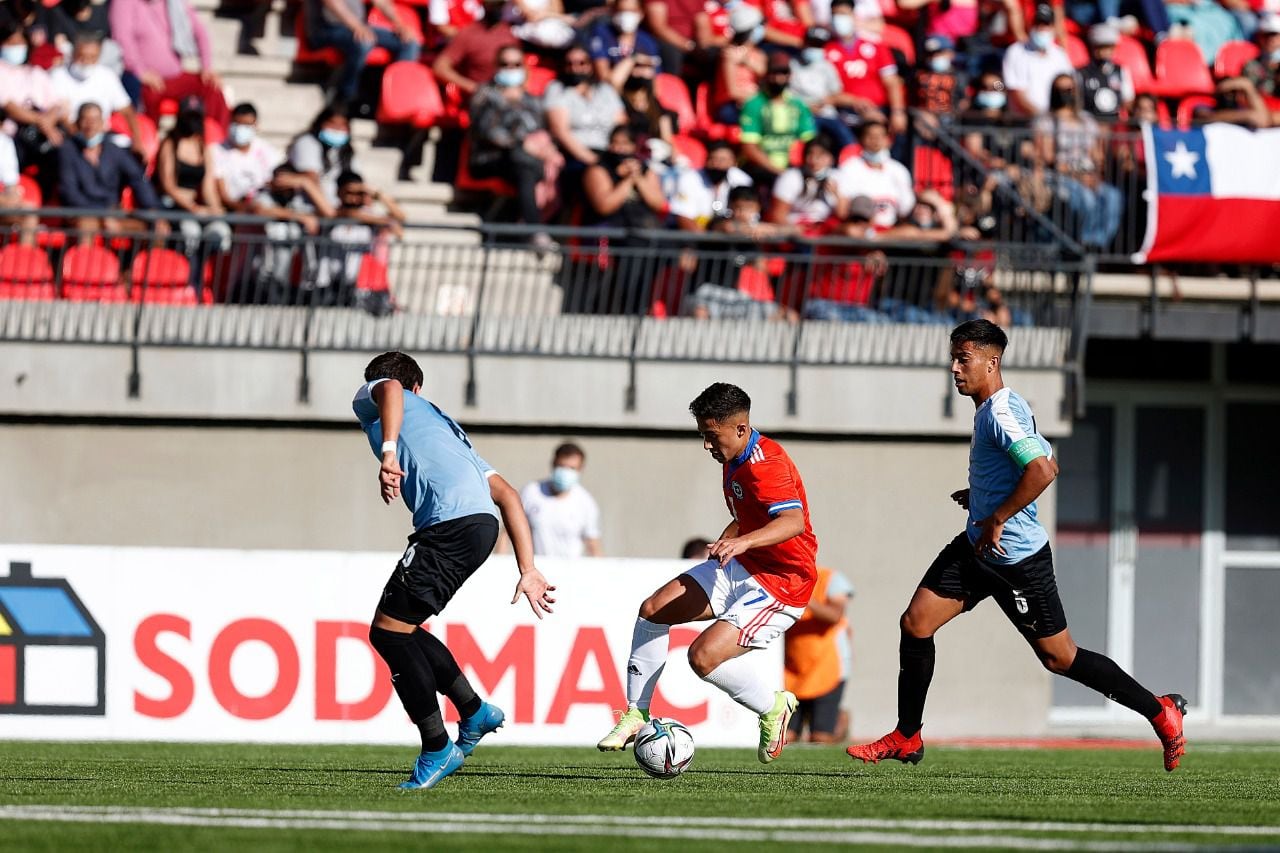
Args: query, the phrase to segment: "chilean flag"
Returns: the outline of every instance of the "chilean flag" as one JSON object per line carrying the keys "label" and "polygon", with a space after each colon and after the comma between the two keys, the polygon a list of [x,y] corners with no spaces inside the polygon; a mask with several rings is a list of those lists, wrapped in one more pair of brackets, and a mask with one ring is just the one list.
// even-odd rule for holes
{"label": "chilean flag", "polygon": [[1143,129],[1148,177],[1148,225],[1143,247],[1133,260],[1138,263],[1175,261],[1280,264],[1280,129],[1252,131],[1234,124],[1214,123],[1190,130],[1162,130],[1148,125]]}

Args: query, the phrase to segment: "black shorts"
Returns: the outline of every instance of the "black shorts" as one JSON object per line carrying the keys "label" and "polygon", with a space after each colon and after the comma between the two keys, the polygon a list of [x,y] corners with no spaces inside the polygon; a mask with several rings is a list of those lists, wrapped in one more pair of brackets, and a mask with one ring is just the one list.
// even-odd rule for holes
{"label": "black shorts", "polygon": [[492,552],[498,536],[498,521],[490,514],[475,514],[438,523],[417,531],[409,537],[409,544],[384,588],[378,610],[395,619],[416,625],[441,612],[464,582],[482,565]]}
{"label": "black shorts", "polygon": [[797,709],[792,717],[788,729],[794,736],[799,737],[806,722],[811,733],[836,734],[839,723],[839,713],[845,683],[843,679],[833,690],[819,697],[799,700]]}
{"label": "black shorts", "polygon": [[1027,640],[1051,637],[1068,627],[1056,584],[1050,547],[1047,543],[1041,550],[1019,562],[1007,565],[991,563],[977,556],[963,531],[943,549],[926,572],[919,585],[944,597],[963,600],[965,613],[989,596],[994,598],[1007,617]]}

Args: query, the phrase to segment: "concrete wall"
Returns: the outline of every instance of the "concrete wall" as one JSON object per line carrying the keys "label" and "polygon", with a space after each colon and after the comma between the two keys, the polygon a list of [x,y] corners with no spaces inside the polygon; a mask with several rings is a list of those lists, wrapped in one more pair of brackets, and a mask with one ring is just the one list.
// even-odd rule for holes
{"label": "concrete wall", "polygon": [[[0,542],[239,548],[337,549],[398,551],[410,525],[403,506],[385,507],[377,497],[374,460],[355,425],[347,429],[6,424],[0,430]],[[805,478],[824,563],[845,572],[859,590],[849,613],[855,629],[855,670],[849,693],[857,736],[877,737],[894,724],[898,616],[931,558],[961,528],[963,515],[946,496],[964,484],[967,444],[962,441],[790,439],[785,442]],[[687,536],[715,536],[727,521],[716,469],[691,433],[649,437],[588,436],[580,439],[589,456],[584,481],[603,506],[605,548],[619,556],[675,556]],[[934,736],[1021,735],[1044,732],[1050,699],[1048,678],[995,607],[989,603],[943,630],[926,731]],[[472,432],[482,453],[517,486],[545,473],[553,444],[572,433],[517,434],[480,430]],[[1050,525],[1054,516],[1052,491],[1041,509]]]}

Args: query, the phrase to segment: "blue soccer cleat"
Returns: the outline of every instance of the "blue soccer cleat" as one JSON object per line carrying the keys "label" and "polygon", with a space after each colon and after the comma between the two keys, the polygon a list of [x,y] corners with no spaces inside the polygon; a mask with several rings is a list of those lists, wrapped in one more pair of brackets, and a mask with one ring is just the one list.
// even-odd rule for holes
{"label": "blue soccer cleat", "polygon": [[434,788],[440,781],[458,770],[463,765],[465,757],[461,750],[451,742],[446,747],[434,752],[424,752],[418,757],[412,776],[408,781],[400,783],[399,788],[413,790]]}
{"label": "blue soccer cleat", "polygon": [[505,719],[505,714],[500,708],[485,701],[479,710],[472,716],[460,721],[458,726],[457,747],[464,756],[469,756],[478,744],[481,738],[503,726]]}

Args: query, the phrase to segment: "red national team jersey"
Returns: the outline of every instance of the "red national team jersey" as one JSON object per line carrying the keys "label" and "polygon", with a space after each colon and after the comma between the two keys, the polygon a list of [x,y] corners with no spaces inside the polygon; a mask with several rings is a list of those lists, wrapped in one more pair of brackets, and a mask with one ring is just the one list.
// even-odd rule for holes
{"label": "red national team jersey", "polygon": [[899,73],[893,55],[886,45],[857,38],[851,45],[834,40],[826,46],[825,55],[827,60],[838,69],[845,93],[866,98],[881,107],[888,105],[888,96],[883,77]]}
{"label": "red national team jersey", "polygon": [[748,550],[736,558],[768,592],[784,604],[801,607],[808,606],[817,577],[816,562],[817,543],[810,522],[805,489],[799,473],[789,457],[779,444],[753,430],[750,441],[741,455],[725,464],[723,469],[725,501],[737,523],[739,536],[751,533],[765,526],[781,511],[800,508],[804,515],[804,531],[791,539],[775,545]]}

